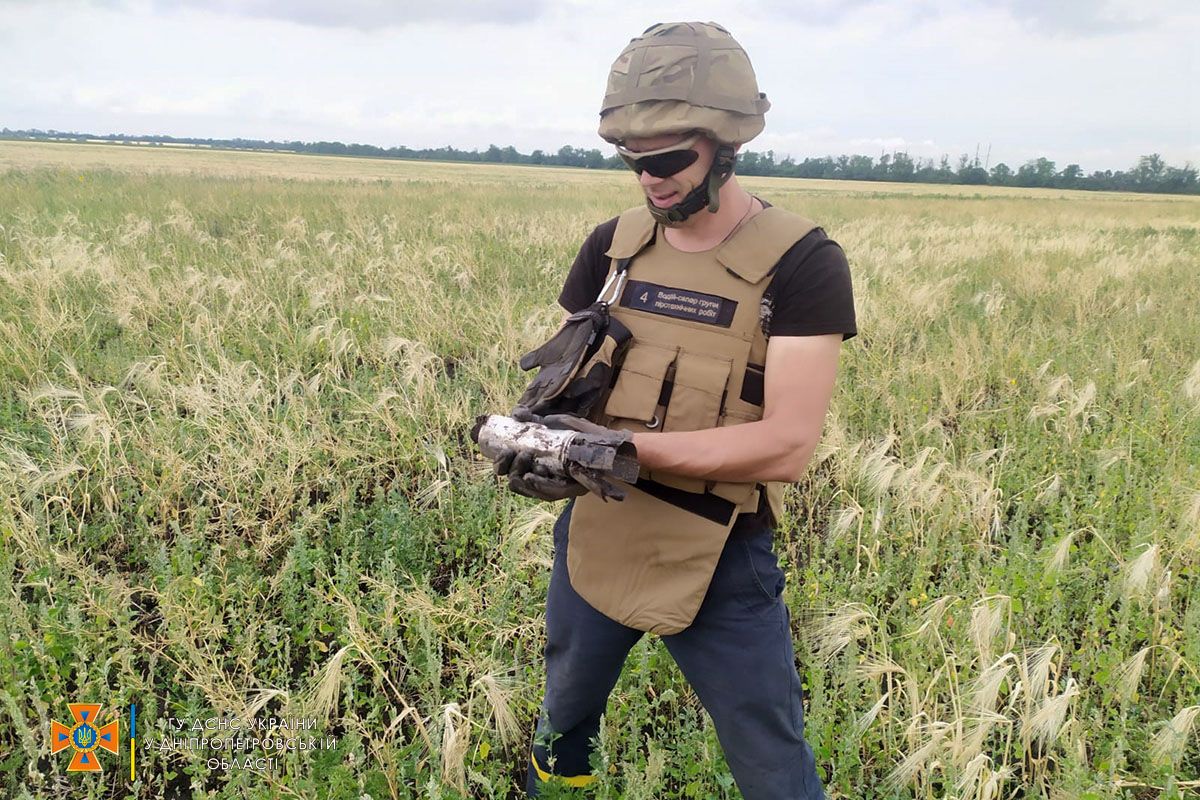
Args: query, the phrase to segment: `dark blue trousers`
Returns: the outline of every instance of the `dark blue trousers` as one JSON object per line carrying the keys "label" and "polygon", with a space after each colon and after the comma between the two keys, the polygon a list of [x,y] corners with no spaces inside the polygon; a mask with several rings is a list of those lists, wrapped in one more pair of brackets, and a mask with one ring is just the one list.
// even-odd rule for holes
{"label": "dark blue trousers", "polygon": [[[794,662],[788,610],[781,597],[785,579],[772,550],[773,530],[744,516],[736,525],[722,553],[709,588],[693,624],[681,632],[660,637],[712,719],[731,772],[746,800],[825,800],[812,749],[804,739],[803,693]],[[571,588],[565,560],[572,500],[554,526],[555,557],[546,607],[546,690],[533,745],[527,792],[533,797],[545,778],[583,787],[591,781],[590,755],[606,704],[629,652],[644,632],[619,624],[593,608]]]}

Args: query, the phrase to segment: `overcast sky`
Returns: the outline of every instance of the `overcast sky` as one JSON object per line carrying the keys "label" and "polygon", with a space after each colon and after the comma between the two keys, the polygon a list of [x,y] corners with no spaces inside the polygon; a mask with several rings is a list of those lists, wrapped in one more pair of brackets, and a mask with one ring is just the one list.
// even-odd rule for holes
{"label": "overcast sky", "polygon": [[771,105],[765,131],[748,148],[804,156],[901,150],[927,158],[978,152],[1014,166],[1039,155],[1091,169],[1128,168],[1141,153],[1160,152],[1171,164],[1200,163],[1200,6],[1198,0],[757,0],[750,2],[625,3],[473,0],[406,2],[375,0],[92,0],[0,0],[0,127],[199,136],[354,141],[380,145],[483,147],[510,144],[525,152],[568,145],[610,149],[595,133],[608,67],[628,40],[656,21],[710,19],[726,26],[748,51]]}

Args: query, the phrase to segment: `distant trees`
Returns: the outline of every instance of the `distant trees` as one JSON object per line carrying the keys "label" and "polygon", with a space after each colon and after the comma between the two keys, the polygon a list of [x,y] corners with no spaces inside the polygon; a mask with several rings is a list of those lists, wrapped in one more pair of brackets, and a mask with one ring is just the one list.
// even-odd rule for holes
{"label": "distant trees", "polygon": [[1077,188],[1080,181],[1083,177],[1082,168],[1077,164],[1070,164],[1056,175],[1060,185],[1066,188]]}
{"label": "distant trees", "polygon": [[[890,169],[886,169],[886,163],[884,164],[885,170],[884,176],[887,179],[903,182],[912,180],[915,173],[915,161],[906,153],[898,152],[892,155]],[[881,155],[881,163],[884,159]]]}
{"label": "distant trees", "polygon": [[1182,168],[1167,167],[1162,180],[1157,186],[1155,191],[1175,193],[1197,193],[1198,181],[1198,174],[1196,169],[1188,165]]}
{"label": "distant trees", "polygon": [[1133,171],[1134,184],[1139,187],[1155,186],[1162,180],[1166,167],[1161,157],[1157,153],[1140,157]]}
{"label": "distant trees", "polygon": [[[878,159],[862,154],[810,157],[797,161],[789,156],[779,159],[772,149],[764,152],[746,151],[739,154],[737,172],[743,175],[853,180],[1059,188],[1192,194],[1200,194],[1200,176],[1191,164],[1173,168],[1158,154],[1143,155],[1129,171],[1098,170],[1086,175],[1080,165],[1072,163],[1058,171],[1055,162],[1043,157],[1027,161],[1015,170],[1001,162],[988,169],[977,156],[961,155],[955,168],[945,154],[937,161],[914,157],[905,152],[882,153]],[[606,156],[601,150],[578,148],[566,145],[551,153],[538,149],[527,155],[510,146],[490,145],[485,151],[466,151],[450,147],[414,149],[404,146],[385,148],[366,144],[334,142],[266,141],[240,138],[221,140],[150,135],[139,136],[123,134],[103,135],[35,130],[12,130],[0,129],[0,138],[80,141],[91,140],[147,144],[187,144],[223,148],[282,151],[400,159],[545,165],[598,169],[624,169],[624,163],[616,154]]]}
{"label": "distant trees", "polygon": [[776,161],[774,152],[758,153],[751,151],[739,155],[737,172],[744,175],[767,175],[808,178],[957,184],[1179,193],[1200,194],[1200,176],[1190,164],[1183,167],[1171,167],[1157,154],[1142,157],[1129,172],[1097,171],[1087,176],[1080,165],[1072,163],[1058,171],[1055,161],[1044,158],[1033,159],[1019,166],[1016,171],[1001,161],[987,170],[978,157],[960,156],[955,169],[945,155],[938,161],[915,158],[904,152],[884,153],[877,159],[861,155],[808,157],[798,162],[789,157]]}
{"label": "distant trees", "polygon": [[1046,187],[1053,186],[1056,175],[1054,162],[1042,157],[1031,161],[1019,167],[1014,185],[1030,187]]}
{"label": "distant trees", "polygon": [[978,158],[970,161],[965,154],[960,157],[959,166],[957,172],[957,183],[969,185],[985,185],[988,183],[989,175],[987,170],[980,166]]}

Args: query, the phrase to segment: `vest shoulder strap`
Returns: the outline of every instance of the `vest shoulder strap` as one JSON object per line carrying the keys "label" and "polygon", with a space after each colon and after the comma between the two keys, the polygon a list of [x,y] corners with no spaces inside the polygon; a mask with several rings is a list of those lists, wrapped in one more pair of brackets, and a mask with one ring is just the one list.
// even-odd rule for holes
{"label": "vest shoulder strap", "polygon": [[729,271],[751,284],[756,284],[769,274],[782,256],[797,242],[818,226],[811,220],[773,205],[757,214],[729,240],[718,248],[715,256]]}
{"label": "vest shoulder strap", "polygon": [[[769,274],[782,256],[797,242],[818,226],[814,221],[772,205],[761,211],[730,239],[716,250],[716,258],[726,269],[751,284],[756,284]],[[655,236],[656,222],[644,205],[626,210],[619,216],[612,242],[605,255],[613,259],[629,259],[635,257]]]}
{"label": "vest shoulder strap", "polygon": [[654,236],[656,224],[648,209],[643,205],[625,211],[619,216],[612,242],[605,255],[613,259],[631,259],[646,246]]}

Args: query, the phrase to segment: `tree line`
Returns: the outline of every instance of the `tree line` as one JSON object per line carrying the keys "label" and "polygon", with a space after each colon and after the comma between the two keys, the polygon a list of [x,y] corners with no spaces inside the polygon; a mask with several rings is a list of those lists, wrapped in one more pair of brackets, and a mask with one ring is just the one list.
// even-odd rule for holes
{"label": "tree line", "polygon": [[[877,158],[866,155],[808,157],[798,162],[789,156],[776,161],[774,151],[759,152],[750,151],[739,153],[737,171],[744,175],[851,180],[1029,187],[1187,194],[1200,194],[1198,170],[1189,163],[1181,167],[1169,166],[1159,154],[1142,155],[1128,171],[1098,170],[1088,174],[1075,162],[1059,169],[1055,162],[1045,158],[1032,159],[1014,169],[1007,164],[985,165],[976,157],[961,156],[953,165],[946,155],[936,162],[902,152],[884,153]],[[13,130],[2,128],[0,138],[66,141],[97,141],[159,145],[186,145],[226,149],[263,150],[396,159],[561,166],[594,169],[626,169],[617,155],[605,155],[600,150],[564,146],[551,153],[537,148],[527,155],[510,146],[491,145],[485,150],[462,150],[449,146],[437,148],[381,147],[365,144],[324,141],[311,142],[246,139],[212,139],[158,135],[92,134],[46,130]]]}

